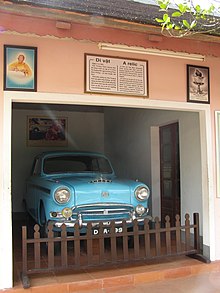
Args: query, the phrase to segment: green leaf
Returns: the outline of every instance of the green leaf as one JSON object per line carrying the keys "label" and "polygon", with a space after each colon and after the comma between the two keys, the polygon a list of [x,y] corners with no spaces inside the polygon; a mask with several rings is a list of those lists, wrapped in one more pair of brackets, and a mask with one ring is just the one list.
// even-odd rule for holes
{"label": "green leaf", "polygon": [[174,27],[175,30],[180,30],[182,28],[180,26],[176,25]]}
{"label": "green leaf", "polygon": [[159,23],[163,23],[165,21],[162,19],[156,18],[155,20]]}
{"label": "green leaf", "polygon": [[195,8],[196,13],[200,13],[201,12],[201,8],[200,5],[196,5]]}
{"label": "green leaf", "polygon": [[207,14],[212,14],[214,12],[215,8],[216,7],[212,4],[207,10]]}
{"label": "green leaf", "polygon": [[171,23],[170,23],[166,25],[166,29],[170,30],[174,28],[172,27],[175,26]]}
{"label": "green leaf", "polygon": [[160,0],[162,1],[157,1],[157,2],[159,6],[162,10],[167,10],[169,6],[170,2],[170,0]]}
{"label": "green leaf", "polygon": [[167,8],[167,5],[163,4],[160,5],[161,10],[165,10],[166,12]]}
{"label": "green leaf", "polygon": [[192,29],[197,25],[197,21],[195,20],[191,23],[190,28],[191,29]]}
{"label": "green leaf", "polygon": [[167,22],[165,23],[170,22],[170,18],[168,14],[164,14],[163,17],[164,22]]}
{"label": "green leaf", "polygon": [[184,14],[187,10],[188,7],[187,6],[182,4],[181,2],[178,6],[179,9],[182,14]]}
{"label": "green leaf", "polygon": [[184,26],[189,29],[190,29],[190,25],[187,20],[184,20],[182,21]]}
{"label": "green leaf", "polygon": [[177,11],[173,13],[172,12],[172,17],[178,17],[182,16],[182,13],[181,13]]}

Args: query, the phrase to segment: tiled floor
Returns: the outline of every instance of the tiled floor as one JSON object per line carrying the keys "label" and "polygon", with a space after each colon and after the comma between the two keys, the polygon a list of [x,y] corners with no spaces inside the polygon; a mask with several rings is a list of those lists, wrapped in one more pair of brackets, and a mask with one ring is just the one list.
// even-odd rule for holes
{"label": "tiled floor", "polygon": [[28,289],[23,289],[20,279],[20,274],[22,265],[21,258],[20,233],[18,228],[14,234],[15,243],[14,254],[14,288],[3,292],[22,293],[36,293],[40,292],[47,293],[66,293],[86,291],[91,293],[100,292],[106,293],[111,292],[150,292],[163,293],[175,291],[176,292],[191,292],[196,293],[205,292],[220,292],[220,262],[214,262],[210,264],[205,264],[191,258],[185,257],[166,258],[162,260],[155,261],[140,262],[135,265],[130,264],[105,266],[101,268],[90,268],[78,270],[37,274],[30,276],[31,287]]}
{"label": "tiled floor", "polygon": [[40,292],[47,293],[65,293],[86,291],[91,293],[100,292],[152,292],[188,292],[220,292],[220,262],[214,262],[210,264],[205,264],[193,259],[186,257],[176,257],[178,258],[165,259],[159,262],[141,263],[135,266],[124,265],[123,267],[116,266],[104,267],[101,269],[88,269],[77,271],[70,271],[55,273],[48,273],[30,276],[31,289],[23,289],[19,277],[19,267],[17,267],[15,278],[15,285],[13,289],[4,291],[5,292],[13,292],[17,293],[26,292],[36,293]]}

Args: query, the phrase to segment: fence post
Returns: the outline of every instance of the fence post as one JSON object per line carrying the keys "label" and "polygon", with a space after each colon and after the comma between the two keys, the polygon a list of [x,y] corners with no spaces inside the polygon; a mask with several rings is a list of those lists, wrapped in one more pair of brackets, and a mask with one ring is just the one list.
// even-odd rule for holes
{"label": "fence post", "polygon": [[194,223],[193,224],[194,228],[194,248],[196,251],[196,253],[189,256],[205,263],[209,263],[211,262],[210,259],[205,256],[201,254],[200,253],[200,244],[199,227],[199,213],[194,213],[193,215]]}
{"label": "fence post", "polygon": [[99,262],[100,264],[104,264],[104,257],[105,247],[104,243],[105,239],[104,238],[103,228],[103,224],[101,221],[99,224]]}
{"label": "fence post", "polygon": [[166,235],[166,250],[168,255],[172,254],[171,253],[171,238],[170,223],[170,217],[167,215],[165,218]]}
{"label": "fence post", "polygon": [[53,224],[51,221],[47,227],[48,231],[48,236],[47,234],[48,238],[48,268],[54,268],[54,243],[53,241],[54,237],[53,228]]}
{"label": "fence post", "polygon": [[199,215],[198,213],[194,213],[193,215],[194,223],[194,247],[197,251],[197,253],[200,253],[200,244],[199,229]]}
{"label": "fence post", "polygon": [[113,262],[116,262],[117,260],[117,253],[116,238],[115,227],[115,223],[113,220],[110,225],[110,234],[111,250],[111,258]]}
{"label": "fence post", "polygon": [[75,263],[76,267],[80,266],[80,236],[79,225],[77,222],[74,227],[74,253]]}
{"label": "fence post", "polygon": [[[125,220],[124,219],[122,223],[123,239],[123,255],[124,261],[127,261],[129,259],[128,246],[128,234],[127,234],[128,232],[127,225]],[[131,235],[130,237],[132,237]]]}
{"label": "fence post", "polygon": [[[38,241],[34,242],[34,257],[35,269],[39,269],[40,267],[40,243],[41,242]],[[40,228],[39,225],[36,224],[34,227],[34,238],[35,240],[39,240],[40,238],[40,231],[39,233]]]}
{"label": "fence post", "polygon": [[133,225],[134,241],[134,253],[135,259],[138,259],[140,254],[139,243],[139,228],[137,220],[136,219],[133,221]]}
{"label": "fence post", "polygon": [[25,273],[26,275],[27,271],[27,241],[26,243],[27,237],[27,228],[26,226],[22,226],[22,252],[23,268],[23,273]]}
{"label": "fence post", "polygon": [[150,243],[150,237],[149,228],[150,230],[149,223],[149,219],[145,219],[144,222],[144,229],[145,233],[144,235],[145,239],[144,243],[145,247],[145,255],[146,257],[150,257],[150,248],[151,250]]}
{"label": "fence post", "polygon": [[93,254],[94,256],[93,245],[92,229],[92,225],[90,221],[87,225],[87,229],[86,236],[87,236],[85,240],[86,242],[87,255],[87,259],[88,265],[91,265],[92,264]]}
{"label": "fence post", "polygon": [[30,281],[27,275],[27,240],[27,228],[26,226],[22,226],[22,269],[21,278],[23,286],[25,289],[30,287]]}
{"label": "fence post", "polygon": [[67,249],[67,238],[66,225],[64,224],[62,224],[61,229],[61,259],[62,267],[66,267],[68,266]]}
{"label": "fence post", "polygon": [[190,249],[190,222],[189,218],[190,218],[189,214],[185,214],[185,247],[186,251],[189,251]]}
{"label": "fence post", "polygon": [[156,255],[159,256],[160,256],[161,252],[161,244],[160,225],[159,219],[157,216],[155,219],[155,229],[156,245]]}
{"label": "fence post", "polygon": [[180,216],[178,215],[176,215],[176,224],[175,222],[176,226],[176,247],[177,253],[181,252],[181,241],[180,228],[181,230],[180,225]]}

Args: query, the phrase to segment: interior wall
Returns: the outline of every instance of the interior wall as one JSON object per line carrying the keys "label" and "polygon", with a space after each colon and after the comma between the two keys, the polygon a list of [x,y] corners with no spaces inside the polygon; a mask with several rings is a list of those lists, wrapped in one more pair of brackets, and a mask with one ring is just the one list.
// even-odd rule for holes
{"label": "interior wall", "polygon": [[[22,201],[25,190],[25,179],[29,176],[32,165],[33,159],[36,155],[44,151],[65,150],[78,150],[87,151],[104,152],[104,113],[62,111],[40,110],[13,110],[12,133],[12,182],[13,212],[22,212],[23,210]],[[67,117],[68,121],[68,147],[33,147],[27,146],[27,135],[26,131],[27,127],[27,116],[29,115],[44,116]]]}
{"label": "interior wall", "polygon": [[[201,218],[202,214],[201,158],[201,154],[199,121],[199,117],[198,113],[174,111],[146,110],[142,109],[106,108],[105,108],[105,153],[110,156],[116,171],[119,175],[125,177],[136,178],[148,184],[152,190],[154,190],[151,182],[158,182],[160,179],[160,173],[156,179],[151,177],[151,127],[172,123],[178,121],[179,125],[180,150],[181,202],[181,216],[183,220],[185,213],[189,213],[191,217],[194,212],[199,212]],[[150,195],[154,200],[154,204],[159,204],[160,198],[160,193]],[[160,216],[157,213],[152,216]]]}
{"label": "interior wall", "polygon": [[53,115],[59,117],[63,116],[68,118],[68,147],[31,147],[27,146],[27,135],[26,130],[27,116],[30,115],[44,116],[51,115],[51,110],[13,110],[12,137],[13,144],[12,155],[12,183],[13,205],[13,212],[23,212],[22,200],[25,189],[25,179],[29,176],[34,156],[43,151],[52,150],[85,150],[103,152],[110,158],[117,175],[124,178],[137,179],[146,183],[151,188],[152,194],[150,201],[151,211],[152,216],[159,216],[160,196],[159,192],[154,192],[155,188],[154,184],[160,181],[160,174],[152,174],[152,168],[159,170],[159,161],[154,162],[154,166],[152,166],[151,153],[156,150],[151,150],[151,127],[154,127],[179,121],[180,143],[181,193],[181,209],[182,217],[187,213],[199,212],[202,217],[201,163],[199,128],[199,118],[197,113],[173,111],[147,110],[142,109],[110,108],[106,107],[103,113],[76,112],[66,111],[54,111]]}

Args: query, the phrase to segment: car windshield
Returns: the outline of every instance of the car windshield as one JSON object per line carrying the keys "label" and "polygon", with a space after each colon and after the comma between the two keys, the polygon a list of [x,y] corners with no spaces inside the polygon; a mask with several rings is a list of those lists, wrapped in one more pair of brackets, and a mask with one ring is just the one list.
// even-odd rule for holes
{"label": "car windshield", "polygon": [[43,169],[44,173],[48,174],[63,173],[73,173],[92,172],[96,172],[106,174],[110,174],[113,172],[108,160],[106,158],[102,157],[95,156],[77,155],[68,155],[64,156],[58,156],[46,158],[44,161],[44,165]]}

